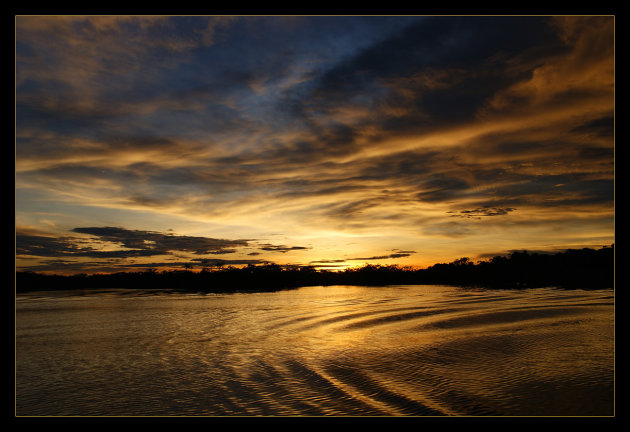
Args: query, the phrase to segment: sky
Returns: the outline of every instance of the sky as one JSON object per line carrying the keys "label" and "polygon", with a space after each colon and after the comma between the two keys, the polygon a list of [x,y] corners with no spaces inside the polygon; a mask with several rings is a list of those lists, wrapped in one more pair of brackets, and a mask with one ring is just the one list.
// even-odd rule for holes
{"label": "sky", "polygon": [[424,267],[465,257],[477,260],[521,250],[552,253],[570,248],[611,246],[614,240],[614,16],[33,16],[15,16],[15,269],[57,273],[91,273],[274,263],[335,269],[373,264]]}

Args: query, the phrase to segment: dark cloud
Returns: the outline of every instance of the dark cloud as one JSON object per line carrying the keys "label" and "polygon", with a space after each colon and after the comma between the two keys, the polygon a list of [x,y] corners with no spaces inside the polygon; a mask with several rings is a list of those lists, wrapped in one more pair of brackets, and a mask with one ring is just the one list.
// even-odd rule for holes
{"label": "dark cloud", "polygon": [[422,227],[422,232],[426,235],[453,238],[461,238],[478,233],[476,231],[466,224],[453,221],[449,221],[447,222],[438,222],[427,224]]}
{"label": "dark cloud", "polygon": [[405,179],[406,181],[422,178],[431,173],[437,167],[441,168],[451,160],[452,156],[433,150],[416,150],[412,151],[406,151],[364,160],[357,169],[359,174],[356,178],[359,180],[379,180],[395,178]]}
{"label": "dark cloud", "polygon": [[217,239],[205,237],[185,236],[180,236],[149,231],[139,230],[132,230],[116,227],[87,227],[83,228],[73,228],[73,232],[92,235],[98,237],[102,240],[116,243],[120,243],[123,247],[153,251],[160,251],[163,253],[168,253],[172,251],[177,251],[190,252],[196,254],[222,254],[235,252],[234,247],[247,246],[249,241],[243,240],[233,240]]}
{"label": "dark cloud", "polygon": [[449,201],[461,197],[468,192],[471,188],[468,182],[458,177],[446,175],[447,174],[438,174],[432,176],[423,183],[422,186],[423,191],[416,194],[417,199],[421,201],[432,202]]}
{"label": "dark cloud", "polygon": [[446,212],[449,213],[453,213],[452,216],[468,218],[478,218],[492,216],[499,216],[506,215],[511,212],[517,209],[508,207],[503,208],[499,207],[481,207],[476,209],[468,210],[462,210],[458,212]]}
{"label": "dark cloud", "polygon": [[287,190],[277,194],[278,198],[311,197],[334,195],[348,192],[368,190],[367,186],[359,183],[360,179],[354,178],[348,178],[336,177],[338,178],[323,180],[308,179],[292,180],[283,182],[280,187]]}
{"label": "dark cloud", "polygon": [[[508,256],[514,253],[521,253],[526,252],[529,254],[533,254],[552,255],[565,252],[569,250],[575,250],[577,246],[559,246],[550,247],[549,249],[513,249],[494,252],[490,252],[484,253],[477,255],[477,258],[484,260],[490,259],[499,256]],[[599,247],[605,247],[608,245],[602,245]]]}
{"label": "dark cloud", "polygon": [[305,250],[310,249],[309,247],[297,246],[274,245],[269,244],[265,244],[259,249],[266,251],[278,252],[285,253],[289,251],[296,250]]}
{"label": "dark cloud", "polygon": [[92,128],[88,134],[81,133],[76,129],[71,127],[71,131],[56,131],[53,139],[50,132],[33,133],[31,128],[32,137],[18,139],[19,144],[16,148],[18,158],[45,160],[55,162],[59,165],[68,160],[85,159],[101,159],[109,157],[116,157],[120,158],[127,154],[144,152],[171,155],[175,154],[180,155],[184,152],[192,152],[200,150],[198,146],[185,145],[180,141],[149,133],[142,135],[136,135],[124,133],[114,134],[110,132],[106,133],[102,129]]}
{"label": "dark cloud", "polygon": [[609,138],[612,138],[614,134],[614,116],[612,115],[595,119],[574,128],[571,132],[582,134],[586,134],[590,136]]}
{"label": "dark cloud", "polygon": [[140,249],[138,250],[126,250],[104,251],[97,250],[83,251],[73,255],[78,256],[83,256],[97,258],[121,258],[144,257],[148,256],[163,255],[167,253],[163,251],[144,249]]}
{"label": "dark cloud", "polygon": [[34,235],[16,233],[15,239],[16,245],[16,255],[27,255],[47,257],[58,257],[81,254],[83,249],[74,244],[70,238],[64,237],[58,238]]}
{"label": "dark cloud", "polygon": [[[534,71],[551,58],[567,53],[571,47],[561,39],[551,17],[429,17],[413,23],[392,37],[366,47],[355,55],[337,64],[311,82],[310,91],[294,95],[290,103],[280,102],[311,129],[312,137],[290,145],[281,145],[274,154],[288,163],[304,162],[351,154],[358,149],[365,130],[369,129],[372,143],[393,135],[406,136],[478,119],[495,95],[532,78]],[[504,146],[505,153],[534,151],[550,144],[531,141]],[[349,121],[338,118],[337,111],[356,107],[372,114]],[[437,190],[424,196],[429,201],[442,199],[442,191]],[[379,175],[377,170],[370,175]]]}
{"label": "dark cloud", "polygon": [[100,140],[110,148],[118,150],[126,150],[143,151],[167,149],[170,148],[177,147],[177,143],[170,139],[163,137],[146,135],[148,136],[114,136],[110,138],[104,137]]}
{"label": "dark cloud", "polygon": [[302,164],[311,164],[338,158],[352,154],[361,148],[356,139],[362,135],[362,126],[347,125],[335,123],[326,125],[312,124],[309,119],[302,126],[304,130],[303,137],[286,142],[279,142],[269,149],[265,150],[263,157],[266,163],[272,163],[278,166],[296,166]]}
{"label": "dark cloud", "polygon": [[89,182],[98,179],[105,179],[114,181],[129,185],[142,181],[142,177],[140,173],[132,170],[124,170],[103,166],[91,166],[87,164],[64,163],[37,170],[36,172],[28,173],[28,177],[46,179],[50,179],[54,178],[58,181],[81,182]]}
{"label": "dark cloud", "polygon": [[[351,100],[361,94],[383,95],[381,84],[392,82],[402,77],[411,77],[427,71],[475,70],[466,74],[464,79],[451,80],[447,85],[434,88],[416,83],[412,89],[417,96],[411,101],[416,105],[416,112],[426,113],[434,120],[458,119],[469,116],[497,91],[523,78],[529,71],[510,71],[508,60],[536,46],[538,54],[556,52],[562,47],[559,39],[550,25],[547,17],[430,17],[409,25],[401,33],[366,48],[355,56],[337,65],[318,78],[317,85],[303,102],[302,113],[332,109]],[[402,102],[391,99],[387,103]]]}
{"label": "dark cloud", "polygon": [[[23,254],[30,254],[42,256],[60,256],[65,255],[84,256],[104,258],[121,258],[158,255],[169,255],[175,252],[187,252],[199,255],[212,254],[216,255],[236,253],[240,247],[250,246],[250,240],[231,240],[192,236],[185,236],[142,230],[130,230],[118,227],[78,227],[71,231],[80,234],[86,234],[97,237],[100,241],[113,243],[130,250],[101,251],[90,248],[80,248],[76,246],[77,238],[64,238],[60,239],[36,236],[20,236],[18,250]],[[266,244],[260,244],[260,249],[265,251],[285,253],[289,251],[310,249],[309,247]],[[248,255],[256,255],[260,252],[252,252]],[[43,255],[37,251],[48,253],[50,255]]]}
{"label": "dark cloud", "polygon": [[[252,114],[245,114],[232,97],[250,95],[253,81],[268,87],[271,77],[284,76],[305,59],[303,47],[314,47],[322,54],[331,48],[340,49],[341,39],[347,44],[344,56],[330,56],[323,66],[310,71],[303,85],[288,86],[280,93],[294,102],[284,106],[304,122],[296,125],[303,131],[298,138],[279,142],[262,150],[250,150],[180,167],[168,167],[149,161],[113,168],[64,164],[38,171],[38,179],[90,180],[99,177],[124,186],[128,202],[149,207],[166,205],[183,192],[176,187],[196,186],[192,193],[221,194],[237,190],[249,191],[262,176],[269,183],[271,173],[350,154],[360,149],[359,140],[368,121],[376,139],[384,138],[385,131],[401,134],[436,124],[436,120],[452,123],[471,118],[490,96],[527,76],[546,57],[566,49],[546,17],[417,17],[401,19],[358,17],[334,20],[301,18],[287,19],[276,17],[231,20],[230,25],[234,33],[224,33],[222,28],[217,44],[203,48],[190,64],[180,63],[172,71],[180,74],[177,80],[169,78],[167,90],[156,91],[155,82],[148,83],[135,91],[125,91],[125,106],[146,102],[154,104],[137,124],[153,133],[103,136],[99,131],[99,152],[156,151],[175,156],[178,149],[194,154],[196,149],[182,144],[170,135],[158,133],[162,127],[174,131],[241,130],[251,123]],[[278,183],[279,196],[328,195],[343,191],[365,189],[360,180],[395,180],[419,186],[417,198],[426,202],[439,202],[456,198],[471,191],[472,183],[455,172],[435,172],[435,168],[443,163],[447,155],[441,152],[417,151],[355,163],[358,175],[332,178],[309,184]],[[148,32],[171,27],[173,38],[199,36],[208,25],[208,20],[180,17],[147,26]],[[551,146],[549,142],[509,141],[490,149],[488,153],[523,154]],[[335,109],[356,106],[371,109],[378,115],[354,122],[336,120]],[[76,105],[71,110],[52,104],[51,112],[95,115],[98,119],[119,116],[120,112],[104,113],[91,112]],[[575,132],[606,133],[611,117],[605,117],[576,128]],[[364,200],[332,211],[334,216],[343,216],[371,205]],[[77,151],[75,146],[59,146],[57,140],[48,140],[49,151],[65,147],[67,155]],[[276,112],[266,103],[256,101],[252,106],[265,107],[261,112]],[[37,85],[24,82],[23,86],[35,92]],[[386,108],[399,108],[396,115],[388,115]],[[301,29],[299,37],[290,38],[297,26]],[[254,39],[242,39],[244,34],[256,34]],[[36,147],[38,152],[45,147],[41,141]],[[96,110],[102,104],[94,103],[89,106]],[[88,146],[78,151],[90,154]],[[164,42],[163,33],[155,42]],[[269,48],[279,48],[268,56]],[[380,36],[370,35],[378,29]],[[27,148],[22,143],[17,151]],[[133,21],[130,28],[140,23]]]}
{"label": "dark cloud", "polygon": [[584,146],[579,151],[579,157],[586,159],[590,161],[595,161],[599,162],[603,165],[607,165],[611,173],[614,166],[614,154],[615,150],[614,147],[594,147]]}
{"label": "dark cloud", "polygon": [[338,259],[336,260],[320,260],[312,261],[308,264],[325,264],[342,263],[346,261],[347,260],[342,259]]}
{"label": "dark cloud", "polygon": [[[135,130],[165,132],[176,128],[178,135],[190,136],[248,129],[261,124],[252,118],[258,115],[265,117],[265,124],[278,123],[277,110],[270,110],[265,98],[268,88],[274,94],[294,81],[299,82],[318,74],[319,70],[397,31],[406,24],[418,20],[414,17],[341,17],[337,18],[303,17],[164,17],[135,19],[113,18],[104,34],[87,19],[76,17],[73,23],[60,19],[44,33],[32,32],[25,19],[19,20],[20,40],[18,47],[18,124],[22,127],[37,127],[67,133],[85,133],[106,127],[133,124]],[[70,73],[74,68],[85,72],[74,78]]]}
{"label": "dark cloud", "polygon": [[171,200],[165,199],[158,199],[151,197],[137,195],[128,197],[128,201],[133,204],[137,204],[144,207],[159,207],[163,206]]}
{"label": "dark cloud", "polygon": [[400,258],[407,257],[411,255],[411,253],[395,253],[391,254],[378,256],[364,257],[351,258],[347,258],[348,261],[363,260],[380,260],[385,259]]}
{"label": "dark cloud", "polygon": [[212,266],[237,265],[246,265],[269,264],[273,264],[273,262],[267,260],[253,259],[236,259],[232,260],[214,259],[203,259],[192,259],[193,263],[211,267]]}
{"label": "dark cloud", "polygon": [[326,211],[326,215],[338,218],[348,218],[354,216],[356,216],[366,210],[377,206],[383,202],[379,199],[371,198],[349,202],[335,203],[326,207],[331,207]]}
{"label": "dark cloud", "polygon": [[478,205],[482,207],[516,207],[524,205],[535,205],[543,207],[570,206],[576,209],[595,204],[612,208],[614,197],[614,179],[591,179],[589,173],[572,173],[574,174],[550,175],[521,175],[521,181],[494,187],[486,196],[479,195]]}
{"label": "dark cloud", "polygon": [[[130,262],[129,259],[134,258],[156,256],[173,256],[173,252],[189,252],[197,255],[212,254],[229,254],[238,252],[236,248],[249,245],[247,240],[228,240],[203,237],[181,236],[150,231],[133,230],[117,227],[79,227],[71,231],[78,234],[87,234],[99,238],[96,242],[102,246],[114,244],[121,249],[107,250],[94,248],[95,241],[79,237],[65,236],[55,237],[18,231],[16,235],[16,257],[52,257],[60,259],[42,261],[40,264],[31,264],[23,267],[33,271],[86,271],[90,270],[109,271],[138,267],[181,267],[187,263],[178,258],[175,262],[141,263]],[[235,265],[269,263],[264,260],[234,260],[198,258],[188,261],[188,265],[201,263],[205,265]],[[96,258],[110,261],[94,263],[75,260],[79,258]],[[281,253],[295,248],[279,247]]]}
{"label": "dark cloud", "polygon": [[[554,206],[582,221],[614,208],[613,20],[609,17],[575,17],[421,16],[417,17],[52,17],[19,17],[16,36],[16,177],[24,221],[68,226],[61,215],[72,198],[86,219],[92,211],[112,203],[120,213],[142,207],[148,214],[193,215],[200,220],[250,227],[249,232],[260,232],[260,219],[300,224],[324,223],[327,229],[374,231],[415,227],[416,234],[461,237],[491,227],[513,228],[532,215],[531,220],[550,218]],[[109,227],[89,227],[72,230],[77,237],[20,234],[16,248],[21,255],[57,258],[80,257],[113,260],[184,252],[198,256],[209,254],[279,255],[309,247],[238,240],[174,235],[160,232]],[[385,259],[413,251],[388,250],[369,259]],[[38,197],[48,193],[46,204],[31,197],[39,187]],[[60,216],[34,216],[32,208]]]}
{"label": "dark cloud", "polygon": [[116,250],[98,250],[91,247],[81,246],[81,240],[73,237],[60,237],[58,238],[20,234],[16,234],[16,255],[23,255],[45,257],[81,257],[104,258],[124,258],[148,256],[161,255],[166,253],[165,251],[150,249]]}
{"label": "dark cloud", "polygon": [[53,271],[59,273],[67,272],[74,273],[84,273],[88,272],[93,273],[100,272],[116,272],[121,270],[121,267],[117,265],[111,265],[101,262],[103,261],[91,262],[77,261],[58,259],[53,260],[44,260],[39,264],[30,264],[27,266],[15,266],[18,268],[26,271],[41,272],[48,272]]}

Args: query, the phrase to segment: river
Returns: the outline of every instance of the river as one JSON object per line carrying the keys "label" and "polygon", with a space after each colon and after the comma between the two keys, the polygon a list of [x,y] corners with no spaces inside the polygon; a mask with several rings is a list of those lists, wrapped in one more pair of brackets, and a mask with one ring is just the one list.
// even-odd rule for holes
{"label": "river", "polygon": [[566,290],[555,288],[498,290],[419,285],[376,287],[345,286],[311,287],[263,293],[199,294],[119,289],[83,291],[35,292],[16,296],[15,411],[17,416],[572,416],[614,416],[614,290]]}

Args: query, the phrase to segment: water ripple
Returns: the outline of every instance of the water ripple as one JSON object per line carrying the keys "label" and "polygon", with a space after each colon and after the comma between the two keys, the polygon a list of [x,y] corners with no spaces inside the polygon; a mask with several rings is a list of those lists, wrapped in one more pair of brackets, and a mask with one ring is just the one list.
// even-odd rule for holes
{"label": "water ripple", "polygon": [[110,290],[81,297],[36,294],[16,301],[16,412],[20,415],[148,415],[345,416],[569,415],[609,415],[614,412],[614,295],[611,291],[515,290],[467,290],[450,287],[313,287],[275,293],[210,296],[117,292]]}

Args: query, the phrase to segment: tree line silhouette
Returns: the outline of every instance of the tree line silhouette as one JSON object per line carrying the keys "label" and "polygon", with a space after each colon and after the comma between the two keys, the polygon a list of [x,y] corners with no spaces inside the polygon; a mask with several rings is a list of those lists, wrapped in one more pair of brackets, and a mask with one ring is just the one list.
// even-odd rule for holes
{"label": "tree line silhouette", "polygon": [[485,261],[474,262],[467,258],[461,258],[449,263],[439,263],[424,269],[416,269],[394,265],[367,265],[357,268],[349,268],[342,271],[321,270],[311,266],[250,265],[241,268],[231,267],[205,268],[198,272],[183,270],[129,272],[65,275],[53,275],[24,271],[16,272],[16,291],[58,290],[128,288],[220,293],[274,291],[305,286],[326,285],[365,285],[370,286],[420,284],[438,284],[462,286],[476,286],[492,288],[530,288],[548,286],[591,289],[614,288],[614,245],[596,250],[588,248],[568,250],[554,254],[523,252],[514,252],[507,256],[497,256]]}

